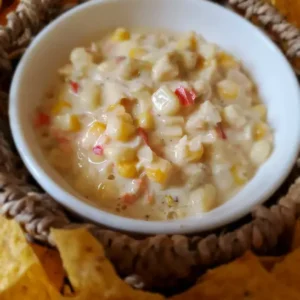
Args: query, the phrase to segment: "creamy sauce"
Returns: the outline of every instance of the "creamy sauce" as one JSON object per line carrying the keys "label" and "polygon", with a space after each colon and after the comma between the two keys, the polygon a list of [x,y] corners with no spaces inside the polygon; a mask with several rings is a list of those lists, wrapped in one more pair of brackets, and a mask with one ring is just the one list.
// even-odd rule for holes
{"label": "creamy sauce", "polygon": [[134,218],[153,220],[175,219],[207,212],[227,201],[251,179],[260,165],[267,159],[272,150],[272,132],[266,121],[266,107],[260,103],[255,86],[243,69],[240,62],[214,45],[193,33],[181,34],[131,32],[120,28],[86,48],[75,48],[70,55],[70,63],[59,70],[60,80],[54,91],[48,95],[39,108],[34,121],[41,145],[49,161],[74,189],[96,206],[114,213]]}

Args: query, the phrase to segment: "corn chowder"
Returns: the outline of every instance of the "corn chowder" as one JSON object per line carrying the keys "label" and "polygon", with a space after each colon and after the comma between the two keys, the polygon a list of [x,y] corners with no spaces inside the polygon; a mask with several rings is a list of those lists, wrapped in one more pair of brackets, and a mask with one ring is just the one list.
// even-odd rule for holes
{"label": "corn chowder", "polygon": [[152,220],[174,219],[208,212],[228,200],[251,179],[259,167],[266,161],[272,150],[272,132],[266,121],[267,109],[260,101],[254,85],[243,69],[240,62],[193,32],[181,35],[133,31],[120,28],[86,48],[75,48],[70,55],[70,63],[59,70],[60,79],[55,89],[46,98],[37,111],[34,122],[41,145],[49,161],[67,181],[77,191],[90,203],[113,213],[133,218]]}

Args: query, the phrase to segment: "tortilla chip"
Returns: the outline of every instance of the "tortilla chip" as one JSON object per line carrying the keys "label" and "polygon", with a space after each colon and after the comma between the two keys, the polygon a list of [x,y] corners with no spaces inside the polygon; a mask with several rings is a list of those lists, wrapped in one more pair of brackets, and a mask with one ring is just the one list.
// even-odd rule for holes
{"label": "tortilla chip", "polygon": [[29,268],[22,277],[18,279],[18,280],[14,285],[10,286],[0,293],[0,299],[3,300],[63,300],[58,292],[57,293],[47,280],[43,271],[38,264],[36,264],[29,267]]}
{"label": "tortilla chip", "polygon": [[236,300],[240,299],[263,300],[269,299],[276,300],[292,300],[300,299],[300,294],[282,284],[278,281],[261,266],[257,257],[249,252],[242,257],[231,263],[209,271],[200,279],[199,283],[183,294],[172,297],[171,300],[195,300],[203,299],[208,300]]}
{"label": "tortilla chip", "polygon": [[8,220],[1,216],[0,217],[0,223],[1,221],[0,231],[0,291],[4,290],[9,286],[15,283],[18,279],[22,277],[25,272],[29,269],[29,267],[37,263],[38,261],[32,250],[28,245],[21,229],[17,223],[13,220]]}
{"label": "tortilla chip", "polygon": [[274,267],[277,263],[281,262],[284,258],[283,256],[261,256],[263,257],[259,257],[259,260],[262,265],[266,270],[270,272]]}
{"label": "tortilla chip", "polygon": [[35,244],[31,243],[31,247],[34,251],[42,265],[50,281],[59,292],[62,288],[64,283],[65,273],[61,259],[58,251],[56,250],[41,246],[37,244]]}
{"label": "tortilla chip", "polygon": [[98,299],[100,295],[101,300],[115,300],[119,299],[125,300],[129,299],[144,300],[160,300],[165,298],[161,295],[135,290],[124,282],[116,273],[112,265],[106,257],[102,246],[86,229],[80,228],[81,229],[64,230],[52,229],[52,237],[56,244],[62,258],[65,269],[67,271],[68,277],[75,292],[82,299]]}
{"label": "tortilla chip", "polygon": [[279,281],[296,290],[300,293],[300,248],[298,248],[298,249],[287,255],[284,260],[276,265],[273,270],[272,273],[276,278]]}
{"label": "tortilla chip", "polygon": [[296,223],[294,233],[293,235],[292,246],[291,248],[294,250],[295,249],[300,248],[300,223],[299,219]]}
{"label": "tortilla chip", "polygon": [[62,286],[62,292],[61,290],[62,295],[70,297],[71,296],[75,296],[75,295],[71,288],[69,284],[64,284],[63,288]]}
{"label": "tortilla chip", "polygon": [[60,298],[59,294],[51,285],[43,268],[34,252],[26,241],[24,233],[16,221],[12,220],[8,220],[1,216],[0,217],[0,250],[0,300],[30,300],[34,299],[45,300],[55,300]]}

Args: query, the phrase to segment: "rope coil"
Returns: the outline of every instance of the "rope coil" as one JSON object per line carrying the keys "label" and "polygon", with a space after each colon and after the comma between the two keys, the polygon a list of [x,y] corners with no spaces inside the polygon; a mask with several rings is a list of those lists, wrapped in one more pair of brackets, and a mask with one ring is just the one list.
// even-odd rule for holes
{"label": "rope coil", "polygon": [[287,57],[291,59],[296,58],[300,58],[300,31],[294,26],[285,20],[283,16],[272,6],[264,1],[258,0],[228,0],[229,4],[235,9],[242,13],[246,18],[251,19],[255,17],[268,32],[276,36],[277,39],[281,45]]}

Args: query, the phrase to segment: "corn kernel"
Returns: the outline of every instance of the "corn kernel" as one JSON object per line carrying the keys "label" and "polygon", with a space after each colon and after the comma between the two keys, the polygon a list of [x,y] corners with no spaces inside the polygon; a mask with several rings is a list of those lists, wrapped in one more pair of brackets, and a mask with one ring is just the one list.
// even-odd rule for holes
{"label": "corn kernel", "polygon": [[121,141],[125,142],[129,140],[132,136],[135,131],[135,129],[133,125],[123,124],[125,125],[121,128],[120,133],[118,139]]}
{"label": "corn kernel", "polygon": [[248,180],[246,175],[242,173],[244,172],[243,171],[241,167],[237,165],[235,165],[231,167],[231,173],[235,183],[238,185],[244,185],[247,181]]}
{"label": "corn kernel", "polygon": [[220,112],[220,114],[221,118],[224,123],[227,123],[226,116],[226,114],[224,108],[222,108]]}
{"label": "corn kernel", "polygon": [[65,108],[71,108],[71,104],[69,102],[62,100],[58,101],[52,108],[52,114],[56,115],[60,113]]}
{"label": "corn kernel", "polygon": [[267,111],[266,106],[262,104],[260,104],[253,106],[252,109],[256,114],[257,112],[257,114],[262,121],[266,121],[267,115]]}
{"label": "corn kernel", "polygon": [[239,66],[238,62],[230,55],[224,52],[222,52],[218,54],[217,59],[218,64],[225,68],[229,69],[234,68]]}
{"label": "corn kernel", "polygon": [[235,100],[237,97],[239,92],[239,88],[237,84],[235,82],[227,80],[223,80],[217,84],[217,89],[219,97],[224,100]]}
{"label": "corn kernel", "polygon": [[106,125],[105,124],[98,121],[94,121],[90,126],[89,128],[89,132],[99,135],[103,133],[105,131],[106,127]]}
{"label": "corn kernel", "polygon": [[182,38],[178,41],[177,45],[177,49],[182,50],[187,50],[196,51],[197,49],[197,39],[195,35],[195,33],[191,32],[189,35]]}
{"label": "corn kernel", "polygon": [[209,211],[214,208],[217,204],[217,191],[214,185],[210,184],[205,184],[203,188],[203,199],[202,197],[203,202],[202,205],[203,211]]}
{"label": "corn kernel", "polygon": [[108,106],[107,109],[108,112],[111,112],[116,109],[119,104],[112,104]]}
{"label": "corn kernel", "polygon": [[190,38],[190,50],[192,51],[196,51],[197,49],[197,39],[194,33]]}
{"label": "corn kernel", "polygon": [[131,123],[127,121],[124,121],[120,127],[119,130],[117,139],[121,141],[127,142],[125,141],[127,141],[132,137],[135,132],[135,126]]}
{"label": "corn kernel", "polygon": [[137,160],[136,149],[130,148],[124,148],[122,152],[122,156],[120,157],[120,161],[123,162],[132,162]]}
{"label": "corn kernel", "polygon": [[140,69],[146,71],[151,71],[153,66],[153,65],[151,62],[147,61],[140,61]]}
{"label": "corn kernel", "polygon": [[191,151],[189,148],[188,153],[188,160],[191,162],[195,162],[201,160],[201,157],[202,159],[204,152],[204,148],[202,144],[200,149],[196,151]]}
{"label": "corn kernel", "polygon": [[141,128],[148,129],[153,129],[154,125],[154,123],[153,116],[148,112],[143,112],[145,113],[141,113],[138,117],[138,123]]}
{"label": "corn kernel", "polygon": [[266,123],[261,122],[256,124],[255,123],[253,132],[254,136],[254,140],[259,140],[263,139],[266,135],[268,130],[268,127]]}
{"label": "corn kernel", "polygon": [[136,168],[135,163],[131,163],[125,162],[127,163],[118,163],[117,166],[118,173],[123,177],[128,178],[134,178],[138,176],[138,173]]}
{"label": "corn kernel", "polygon": [[112,36],[112,40],[117,41],[123,41],[128,40],[130,39],[130,35],[129,31],[125,30],[127,29],[121,28],[117,28],[113,34]]}
{"label": "corn kernel", "polygon": [[71,115],[70,118],[70,130],[75,132],[80,130],[81,128],[81,124],[77,116],[75,115]]}
{"label": "corn kernel", "polygon": [[104,148],[104,152],[105,156],[109,158],[111,161],[118,162],[132,162],[137,160],[136,149],[128,147],[122,147],[122,148],[110,146],[109,145]]}
{"label": "corn kernel", "polygon": [[169,208],[170,207],[174,206],[174,200],[172,196],[168,195],[164,197],[166,202]]}
{"label": "corn kernel", "polygon": [[131,115],[125,112],[122,113],[114,115],[116,116],[111,116],[108,120],[106,129],[106,133],[107,133],[109,137],[122,141],[127,141],[132,137],[136,130],[136,128],[133,123],[133,121]]}
{"label": "corn kernel", "polygon": [[155,169],[147,168],[146,170],[146,174],[150,180],[158,183],[162,184],[166,181],[167,177],[167,174],[161,170],[159,169]]}
{"label": "corn kernel", "polygon": [[200,54],[197,59],[196,68],[196,69],[200,69],[200,70],[204,68],[205,66],[206,68],[206,64],[207,64],[204,58],[204,56],[203,58]]}
{"label": "corn kernel", "polygon": [[193,207],[198,209],[200,208],[203,212],[207,212],[211,210],[216,207],[218,203],[217,196],[217,191],[214,185],[210,184],[204,184],[204,185],[190,192],[190,202]]}
{"label": "corn kernel", "polygon": [[131,50],[130,48],[129,54],[128,54],[130,58],[135,59],[137,59],[146,54],[146,50],[142,48],[132,48]]}
{"label": "corn kernel", "polygon": [[67,114],[65,115],[61,115],[57,116],[54,118],[54,122],[58,128],[68,131],[73,131],[75,132],[80,130],[81,128],[81,124],[77,116],[75,115],[71,115]]}

